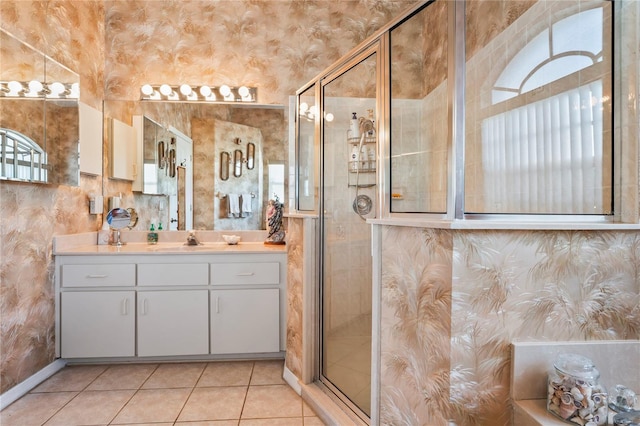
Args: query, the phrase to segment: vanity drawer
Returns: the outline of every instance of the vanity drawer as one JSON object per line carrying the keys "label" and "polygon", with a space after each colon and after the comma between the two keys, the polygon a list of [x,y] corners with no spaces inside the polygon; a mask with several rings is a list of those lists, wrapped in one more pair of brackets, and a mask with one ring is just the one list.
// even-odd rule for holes
{"label": "vanity drawer", "polygon": [[208,285],[208,263],[168,263],[164,264],[138,264],[138,286],[151,286],[166,285],[177,286]]}
{"label": "vanity drawer", "polygon": [[244,285],[267,284],[279,285],[280,281],[280,263],[276,262],[267,262],[265,263],[218,263],[211,264],[211,281],[212,285],[219,285],[240,284]]}
{"label": "vanity drawer", "polygon": [[135,286],[135,278],[136,264],[84,264],[82,265],[61,265],[61,285],[64,287],[99,287],[122,286]]}

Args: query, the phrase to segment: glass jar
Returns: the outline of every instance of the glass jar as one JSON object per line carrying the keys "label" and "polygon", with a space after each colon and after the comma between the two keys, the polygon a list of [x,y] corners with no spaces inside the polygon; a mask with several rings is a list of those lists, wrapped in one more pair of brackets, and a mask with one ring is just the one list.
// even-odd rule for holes
{"label": "glass jar", "polygon": [[608,413],[606,388],[598,382],[600,375],[591,359],[575,354],[560,354],[554,363],[554,370],[549,374],[548,383],[547,410],[556,416],[568,422],[588,426],[595,426],[606,425]]}
{"label": "glass jar", "polygon": [[629,412],[619,413],[615,415],[613,421],[613,425],[618,426],[640,426],[640,411],[636,411],[634,412]]}

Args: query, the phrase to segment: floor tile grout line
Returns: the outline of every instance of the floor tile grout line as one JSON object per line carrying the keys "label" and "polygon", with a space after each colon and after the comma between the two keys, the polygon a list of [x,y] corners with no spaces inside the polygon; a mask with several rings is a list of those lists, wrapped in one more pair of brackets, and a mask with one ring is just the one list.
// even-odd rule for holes
{"label": "floor tile grout line", "polygon": [[[48,422],[59,413],[68,405],[87,389],[90,384],[92,383],[106,371],[108,368],[107,366],[105,369],[87,384],[79,391],[71,391],[72,392],[77,392],[75,396],[74,396],[64,404],[55,411],[54,413],[41,423],[41,426],[45,425]],[[38,394],[38,392],[29,391],[29,394]],[[55,393],[69,392],[69,391],[60,391]],[[58,374],[62,372],[62,370],[57,373]],[[40,393],[45,393],[44,391]]]}
{"label": "floor tile grout line", "polygon": [[252,365],[251,372],[249,376],[249,381],[246,390],[239,417],[238,421],[238,425],[239,425],[242,419],[248,395],[255,370],[256,366],[256,362],[254,361],[253,360]]}
{"label": "floor tile grout line", "polygon": [[209,363],[205,362],[203,368],[194,384],[191,388],[191,390],[188,395],[178,413],[176,416],[175,420],[173,422],[174,426],[177,423],[179,418],[196,388],[198,383],[202,377]]}
{"label": "floor tile grout line", "polygon": [[157,370],[160,364],[156,364],[155,368],[149,374],[146,379],[142,381],[142,382],[131,396],[120,408],[115,414],[111,420],[106,424],[108,425],[112,425],[114,420],[115,420],[122,411],[131,401],[139,392],[142,388],[142,387]]}

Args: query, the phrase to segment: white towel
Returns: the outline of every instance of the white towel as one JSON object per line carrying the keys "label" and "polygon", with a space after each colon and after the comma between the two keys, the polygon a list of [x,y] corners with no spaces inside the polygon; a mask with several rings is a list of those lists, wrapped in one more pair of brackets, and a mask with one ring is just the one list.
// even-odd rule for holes
{"label": "white towel", "polygon": [[231,217],[238,217],[240,213],[239,202],[239,195],[230,193],[228,195],[227,193],[228,207],[228,216]]}
{"label": "white towel", "polygon": [[252,213],[252,205],[251,201],[252,197],[250,193],[243,193],[242,196],[242,215],[245,217]]}

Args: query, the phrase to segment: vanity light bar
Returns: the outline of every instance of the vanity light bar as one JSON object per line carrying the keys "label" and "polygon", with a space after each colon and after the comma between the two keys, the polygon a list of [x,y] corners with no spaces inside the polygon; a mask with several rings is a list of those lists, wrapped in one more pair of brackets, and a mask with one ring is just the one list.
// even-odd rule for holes
{"label": "vanity light bar", "polygon": [[65,83],[57,82],[45,83],[35,80],[27,82],[13,81],[0,81],[0,97],[25,98],[29,98],[40,99],[44,98],[53,99],[79,99],[79,83]]}
{"label": "vanity light bar", "polygon": [[223,85],[218,87],[205,85],[199,86],[192,86],[185,84],[174,86],[166,84],[158,85],[145,84],[141,88],[141,100],[183,101],[231,102],[257,102],[257,88],[244,86],[234,87]]}

